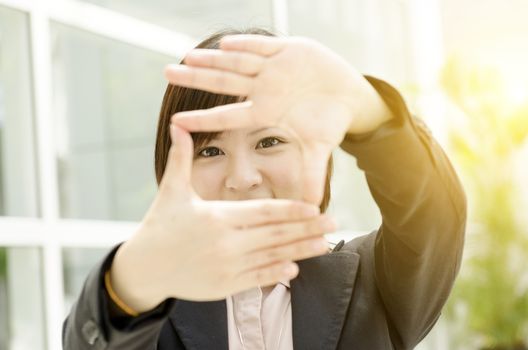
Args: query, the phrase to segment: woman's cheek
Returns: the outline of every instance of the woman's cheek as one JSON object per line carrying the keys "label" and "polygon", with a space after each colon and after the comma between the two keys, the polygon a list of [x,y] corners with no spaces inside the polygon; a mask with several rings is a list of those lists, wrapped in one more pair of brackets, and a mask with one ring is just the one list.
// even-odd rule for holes
{"label": "woman's cheek", "polygon": [[194,163],[192,171],[191,178],[192,187],[199,197],[205,200],[221,200],[221,183],[223,176],[218,166],[214,164],[198,164]]}
{"label": "woman's cheek", "polygon": [[276,158],[268,165],[269,173],[275,195],[279,198],[302,199],[302,194],[301,163],[298,157],[293,157],[285,155],[285,156]]}

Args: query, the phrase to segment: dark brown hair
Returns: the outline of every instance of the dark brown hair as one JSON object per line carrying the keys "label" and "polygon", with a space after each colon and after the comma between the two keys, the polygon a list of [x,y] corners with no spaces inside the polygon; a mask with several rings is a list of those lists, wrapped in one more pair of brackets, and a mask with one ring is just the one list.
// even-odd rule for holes
{"label": "dark brown hair", "polygon": [[[164,172],[171,143],[169,129],[171,116],[178,112],[191,110],[212,108],[216,106],[239,102],[245,100],[245,97],[216,94],[199,90],[168,84],[162,103],[158,124],[155,148],[155,170],[157,183],[159,184],[162,178]],[[250,28],[245,30],[226,29],[215,33],[200,43],[196,48],[218,49],[221,38],[227,35],[242,34],[257,34],[271,36],[276,35],[264,29],[258,28]],[[327,210],[330,198],[330,181],[332,173],[333,163],[332,157],[330,157],[328,162],[324,196],[320,204],[321,213]],[[196,149],[212,140],[219,132],[200,132],[191,134]]]}

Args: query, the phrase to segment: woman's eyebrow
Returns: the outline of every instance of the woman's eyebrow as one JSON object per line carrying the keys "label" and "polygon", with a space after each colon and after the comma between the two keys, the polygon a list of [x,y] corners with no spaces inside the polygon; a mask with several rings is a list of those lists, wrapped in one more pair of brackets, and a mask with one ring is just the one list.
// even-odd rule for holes
{"label": "woman's eyebrow", "polygon": [[223,138],[225,135],[225,131],[220,132],[216,133],[215,132],[214,136],[211,137],[208,142],[215,140],[217,140]]}
{"label": "woman's eyebrow", "polygon": [[255,134],[262,132],[263,131],[270,130],[272,131],[269,132],[274,134],[274,136],[290,139],[295,139],[293,135],[288,130],[278,127],[265,127],[258,129],[247,134],[246,136],[247,138]]}
{"label": "woman's eyebrow", "polygon": [[265,127],[258,129],[247,134],[248,137],[263,131],[268,129],[272,129],[269,127]]}

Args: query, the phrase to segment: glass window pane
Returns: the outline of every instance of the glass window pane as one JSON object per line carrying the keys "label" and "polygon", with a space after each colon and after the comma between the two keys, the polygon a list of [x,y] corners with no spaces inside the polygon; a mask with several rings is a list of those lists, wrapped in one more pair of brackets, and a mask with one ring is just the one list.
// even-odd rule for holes
{"label": "glass window pane", "polygon": [[[369,232],[379,227],[381,223],[381,216],[378,208],[370,193],[368,185],[363,172],[357,168],[355,158],[340,149],[333,151],[334,162],[333,173],[331,184],[331,198],[328,213],[337,219],[340,229],[362,232]],[[347,232],[340,232],[339,234]]]}
{"label": "glass window pane", "polygon": [[35,154],[32,115],[32,103],[28,30],[28,22],[27,15],[21,12],[2,7],[0,7],[0,216],[38,216],[36,183]]}
{"label": "glass window pane", "polygon": [[63,260],[64,291],[65,299],[65,311],[69,312],[73,303],[78,298],[85,280],[89,273],[94,267],[109,251],[109,249],[97,248],[64,248],[62,252]]}
{"label": "glass window pane", "polygon": [[404,82],[407,77],[408,52],[405,33],[406,1],[383,0],[379,1],[365,0],[288,0],[288,17],[290,34],[307,36],[316,39],[339,53],[363,73],[376,74],[386,79],[397,82]]}
{"label": "glass window pane", "polygon": [[176,59],[104,38],[62,25],[53,24],[53,57],[54,103],[60,195],[61,217],[70,218],[119,220],[138,220],[142,218],[155,194],[156,188],[154,169],[154,143],[159,111],[166,84],[162,72],[165,64],[176,61]]}
{"label": "glass window pane", "polygon": [[36,248],[10,248],[0,247],[0,348],[8,350],[39,349],[45,349],[43,299],[40,260],[40,250]]}
{"label": "glass window pane", "polygon": [[211,0],[180,1],[162,0],[143,1],[139,0],[82,0],[87,2],[108,8],[137,18],[149,22],[195,37],[202,37],[207,34],[227,26],[232,27],[263,26],[272,28],[271,1],[259,1],[227,0],[223,1]]}

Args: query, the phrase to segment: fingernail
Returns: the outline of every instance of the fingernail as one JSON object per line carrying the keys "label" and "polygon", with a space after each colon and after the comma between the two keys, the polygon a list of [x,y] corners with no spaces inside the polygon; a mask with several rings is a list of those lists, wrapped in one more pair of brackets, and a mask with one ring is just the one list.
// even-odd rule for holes
{"label": "fingernail", "polygon": [[298,271],[298,268],[296,264],[290,263],[284,268],[284,272],[287,277],[292,277],[296,275]]}
{"label": "fingernail", "polygon": [[173,70],[179,65],[175,64],[167,64],[164,68],[164,75],[167,77],[171,72]]}
{"label": "fingernail", "polygon": [[176,131],[177,133],[176,127],[172,124],[170,124],[170,132],[171,142],[174,144],[176,141]]}
{"label": "fingernail", "polygon": [[327,218],[323,223],[323,231],[328,232],[332,232],[336,230],[337,226],[337,225],[334,219],[330,218]]}
{"label": "fingernail", "polygon": [[165,77],[169,78],[174,80],[187,78],[189,76],[190,68],[185,65],[177,64],[179,65],[168,65],[165,70]]}
{"label": "fingernail", "polygon": [[320,210],[319,207],[313,206],[307,206],[309,207],[305,207],[304,211],[304,215],[309,217],[314,216],[316,216],[320,214]]}
{"label": "fingernail", "polygon": [[233,35],[227,35],[223,37],[222,37],[220,41],[221,43],[224,42],[229,42],[237,39],[237,37]]}
{"label": "fingernail", "polygon": [[172,64],[167,66],[167,69],[173,71],[186,71],[189,69],[183,65],[179,64]]}
{"label": "fingernail", "polygon": [[328,245],[325,239],[321,239],[323,240],[319,240],[313,243],[313,246],[314,250],[319,251],[327,249]]}

